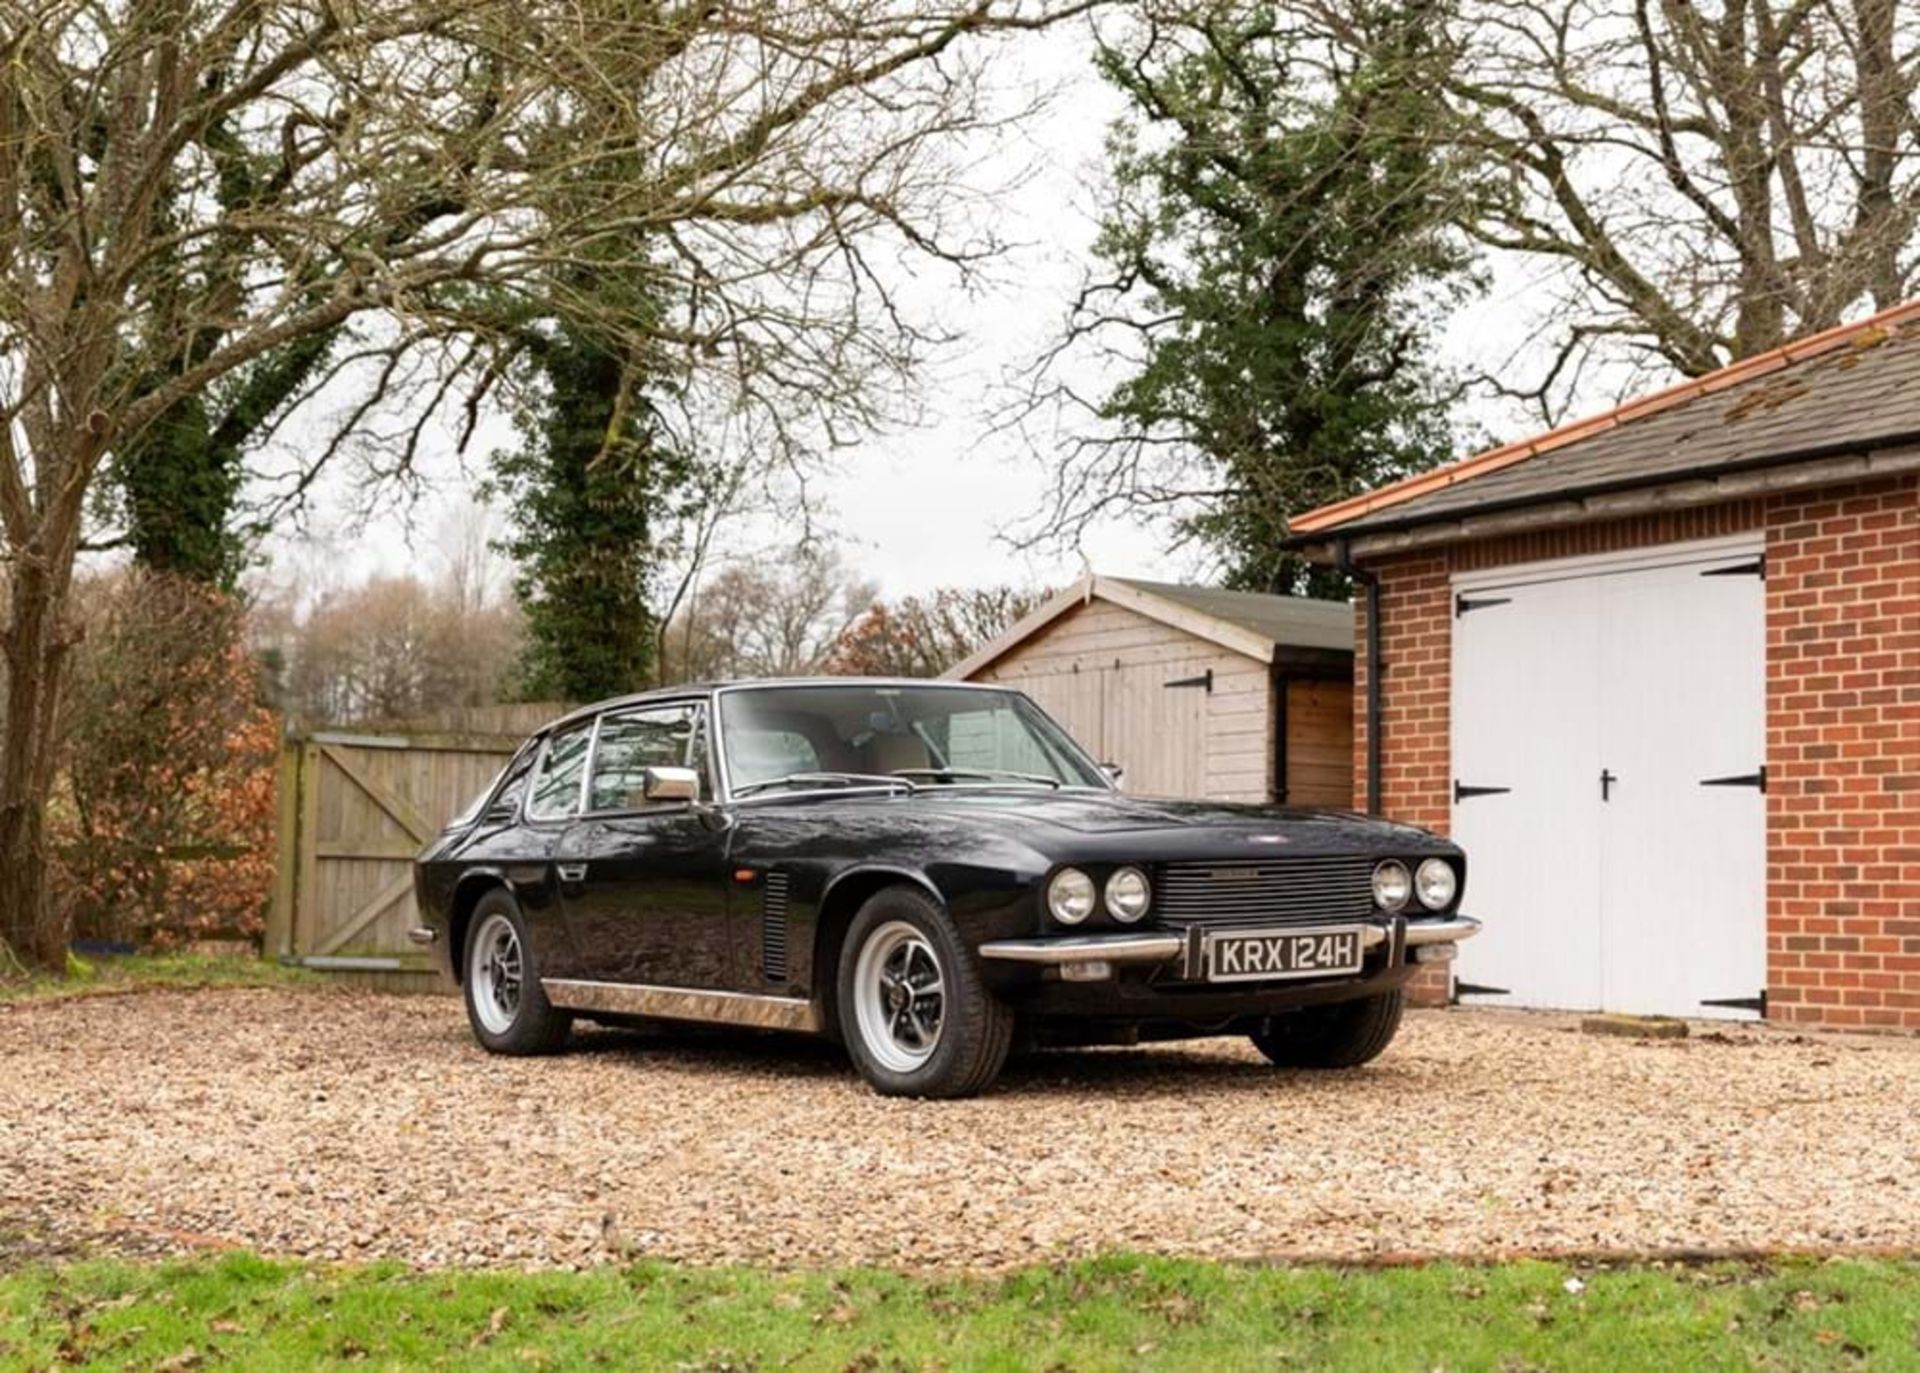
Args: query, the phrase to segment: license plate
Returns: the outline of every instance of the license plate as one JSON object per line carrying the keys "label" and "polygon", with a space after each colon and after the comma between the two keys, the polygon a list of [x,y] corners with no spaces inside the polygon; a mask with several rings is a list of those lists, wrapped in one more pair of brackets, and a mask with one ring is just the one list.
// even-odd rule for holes
{"label": "license plate", "polygon": [[1259,931],[1210,934],[1207,941],[1207,977],[1212,983],[1330,976],[1360,972],[1363,961],[1362,929],[1356,926],[1277,931]]}

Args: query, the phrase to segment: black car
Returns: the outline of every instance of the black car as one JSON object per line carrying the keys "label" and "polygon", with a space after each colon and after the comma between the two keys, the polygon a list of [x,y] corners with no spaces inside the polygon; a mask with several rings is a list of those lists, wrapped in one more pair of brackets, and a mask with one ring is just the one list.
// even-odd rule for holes
{"label": "black car", "polygon": [[1017,1032],[1038,1043],[1106,1043],[1244,1033],[1277,1065],[1346,1068],[1376,1057],[1397,1031],[1405,984],[1421,964],[1447,960],[1478,923],[1457,913],[1466,867],[1458,848],[1424,831],[1354,815],[1131,797],[1024,694],[1002,687],[912,680],[819,679],[686,687],[611,701],[569,714],[526,742],[493,785],[420,856],[415,876],[424,925],[411,934],[463,988],[474,1035],[490,1051],[521,1054],[558,1050],[576,1017],[615,1023],[658,1018],[729,1023],[836,1036],[877,1091],[931,1097],[978,1093],[996,1078]]}

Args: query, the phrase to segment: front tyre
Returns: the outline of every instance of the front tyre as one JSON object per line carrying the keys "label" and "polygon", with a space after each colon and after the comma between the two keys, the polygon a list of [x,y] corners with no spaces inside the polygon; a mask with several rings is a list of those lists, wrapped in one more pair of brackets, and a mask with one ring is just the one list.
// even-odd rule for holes
{"label": "front tyre", "polygon": [[1252,1042],[1274,1065],[1287,1068],[1330,1069],[1353,1068],[1369,1062],[1385,1050],[1397,1033],[1404,1008],[1404,993],[1397,989],[1379,995],[1331,1004],[1312,1006],[1267,1018],[1251,1032]]}
{"label": "front tyre", "polygon": [[522,915],[512,897],[501,889],[484,894],[474,910],[464,951],[462,983],[470,1025],[477,1041],[490,1052],[509,1055],[551,1054],[565,1045],[571,1026],[571,1016],[551,1006],[540,983]]}
{"label": "front tyre", "polygon": [[880,1095],[949,1098],[978,1094],[993,1082],[1007,1059],[1015,1017],[984,986],[973,957],[944,913],[932,900],[914,889],[896,886],[877,893],[858,911],[844,943],[838,972],[837,1005],[842,1035],[857,1069]]}

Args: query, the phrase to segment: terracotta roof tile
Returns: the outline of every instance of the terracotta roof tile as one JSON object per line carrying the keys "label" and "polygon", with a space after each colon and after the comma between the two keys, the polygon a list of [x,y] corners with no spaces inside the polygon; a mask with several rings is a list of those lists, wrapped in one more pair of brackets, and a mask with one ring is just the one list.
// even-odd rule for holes
{"label": "terracotta roof tile", "polygon": [[1819,333],[1547,432],[1295,517],[1290,524],[1294,533],[1351,532],[1375,523],[1457,517],[1485,504],[1552,500],[1561,492],[1602,484],[1657,482],[1683,471],[1749,463],[1817,447],[1867,444],[1920,431],[1920,301],[1910,301],[1861,321]]}

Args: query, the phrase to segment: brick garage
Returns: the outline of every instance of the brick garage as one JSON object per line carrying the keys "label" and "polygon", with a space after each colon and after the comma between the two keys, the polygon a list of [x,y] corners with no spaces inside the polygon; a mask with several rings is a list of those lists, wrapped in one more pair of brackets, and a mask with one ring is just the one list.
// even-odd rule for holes
{"label": "brick garage", "polygon": [[[1485,950],[1464,948],[1455,985],[1466,1000],[1741,1015],[1833,1025],[1920,1029],[1920,305],[1909,305],[1548,434],[1296,519],[1295,532],[1320,558],[1344,559],[1376,584],[1362,599],[1356,671],[1356,797],[1365,805],[1376,769],[1381,812],[1459,836],[1470,852],[1469,908],[1489,922]],[[1564,855],[1600,894],[1597,916],[1563,891],[1565,877],[1526,860],[1540,851]],[[1745,728],[1764,771],[1733,763]],[[1369,651],[1368,607],[1378,607],[1379,643]],[[1369,711],[1371,662],[1377,652],[1380,690]],[[1377,756],[1369,746],[1370,711],[1380,720]],[[1672,760],[1663,790],[1650,776]]]}

